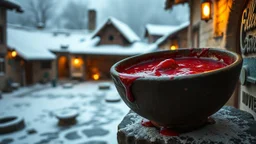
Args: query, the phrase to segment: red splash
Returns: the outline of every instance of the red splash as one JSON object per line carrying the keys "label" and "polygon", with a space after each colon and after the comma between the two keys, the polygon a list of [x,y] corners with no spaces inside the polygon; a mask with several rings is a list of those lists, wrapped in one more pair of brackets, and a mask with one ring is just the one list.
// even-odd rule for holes
{"label": "red splash", "polygon": [[119,75],[120,79],[123,84],[124,88],[125,86],[126,95],[127,99],[131,102],[134,102],[135,100],[135,99],[132,94],[131,89],[131,87],[134,81],[139,78],[139,76],[126,74],[120,73]]}
{"label": "red splash", "polygon": [[[168,128],[162,127],[160,129],[160,134],[166,136],[179,136],[179,133],[176,132]],[[149,120],[145,119],[144,118],[141,122],[141,125],[145,127],[155,127],[153,123]]]}
{"label": "red splash", "polygon": [[147,127],[154,127],[154,126],[150,120],[144,119],[141,121],[142,126]]}
{"label": "red splash", "polygon": [[160,129],[160,134],[164,135],[165,136],[179,136],[179,133],[176,132],[168,128],[164,128],[164,127]]}

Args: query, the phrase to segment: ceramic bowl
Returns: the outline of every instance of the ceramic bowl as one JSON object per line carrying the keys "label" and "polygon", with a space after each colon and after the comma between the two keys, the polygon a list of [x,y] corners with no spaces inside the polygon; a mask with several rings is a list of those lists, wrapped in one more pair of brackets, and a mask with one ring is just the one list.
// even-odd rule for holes
{"label": "ceramic bowl", "polygon": [[[184,127],[197,126],[208,119],[207,118],[216,112],[228,101],[232,94],[238,81],[239,76],[242,64],[242,60],[241,56],[233,52],[221,49],[210,48],[206,50],[206,49],[197,48],[193,49],[181,49],[173,51],[162,51],[144,54],[127,58],[118,62],[112,66],[110,72],[115,85],[121,97],[128,107],[136,113],[160,126],[177,127]],[[124,85],[122,83],[119,78],[120,70],[121,69],[134,65],[143,61],[151,60],[159,58],[191,57],[192,56],[199,56],[223,61],[229,65],[226,67],[208,72],[184,76],[178,76],[171,79],[168,77],[147,77],[136,79],[131,86],[131,92],[136,101],[131,102],[127,99]]]}

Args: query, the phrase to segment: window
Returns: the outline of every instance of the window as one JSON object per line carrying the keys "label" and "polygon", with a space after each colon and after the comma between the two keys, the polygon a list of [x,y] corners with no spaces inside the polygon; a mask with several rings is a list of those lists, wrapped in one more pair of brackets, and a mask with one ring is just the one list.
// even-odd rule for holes
{"label": "window", "polygon": [[45,62],[41,62],[41,69],[51,69],[51,61],[43,61]]}
{"label": "window", "polygon": [[5,72],[5,61],[4,57],[0,57],[0,75],[3,75]]}
{"label": "window", "polygon": [[110,40],[108,41],[113,41],[114,40],[114,36],[113,35],[109,35],[108,39]]}
{"label": "window", "polygon": [[0,44],[3,44],[4,42],[4,31],[3,26],[0,25]]}

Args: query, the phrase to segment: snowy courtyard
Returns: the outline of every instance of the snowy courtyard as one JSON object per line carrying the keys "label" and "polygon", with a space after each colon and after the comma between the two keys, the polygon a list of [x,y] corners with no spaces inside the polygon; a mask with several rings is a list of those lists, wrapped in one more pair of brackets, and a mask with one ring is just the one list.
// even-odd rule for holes
{"label": "snowy courtyard", "polygon": [[[106,97],[116,97],[118,94],[112,82],[106,82],[110,84],[110,90],[99,90],[98,85],[103,82],[85,82],[76,84],[71,88],[64,88],[63,85],[55,88],[50,87],[32,92],[28,92],[22,95],[22,88],[11,94],[3,94],[2,99],[0,99],[0,117],[12,115],[22,116],[25,121],[25,128],[19,131],[7,134],[0,135],[0,143],[5,144],[9,143],[14,144],[116,144],[117,142],[116,134],[118,125],[126,114],[128,113],[129,109],[122,101],[116,102],[106,102]],[[62,110],[77,111],[79,115],[78,115],[76,124],[65,126],[58,125],[58,120],[55,115],[58,111]]]}

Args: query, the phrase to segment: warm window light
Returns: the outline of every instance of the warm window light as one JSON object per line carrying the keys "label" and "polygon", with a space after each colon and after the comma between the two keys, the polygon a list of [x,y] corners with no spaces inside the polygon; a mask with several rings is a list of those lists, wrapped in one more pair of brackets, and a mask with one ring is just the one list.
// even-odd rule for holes
{"label": "warm window light", "polygon": [[169,48],[172,50],[176,50],[178,48],[174,45],[173,45]]}
{"label": "warm window light", "polygon": [[93,74],[92,78],[95,80],[99,80],[100,76],[99,74]]}
{"label": "warm window light", "polygon": [[201,19],[206,21],[206,22],[211,19],[211,3],[212,5],[211,0],[202,0],[201,3]]}
{"label": "warm window light", "polygon": [[80,59],[76,58],[74,60],[74,64],[78,65],[80,61],[78,60]]}
{"label": "warm window light", "polygon": [[14,59],[17,55],[17,52],[16,51],[12,51],[11,54],[11,55]]}

